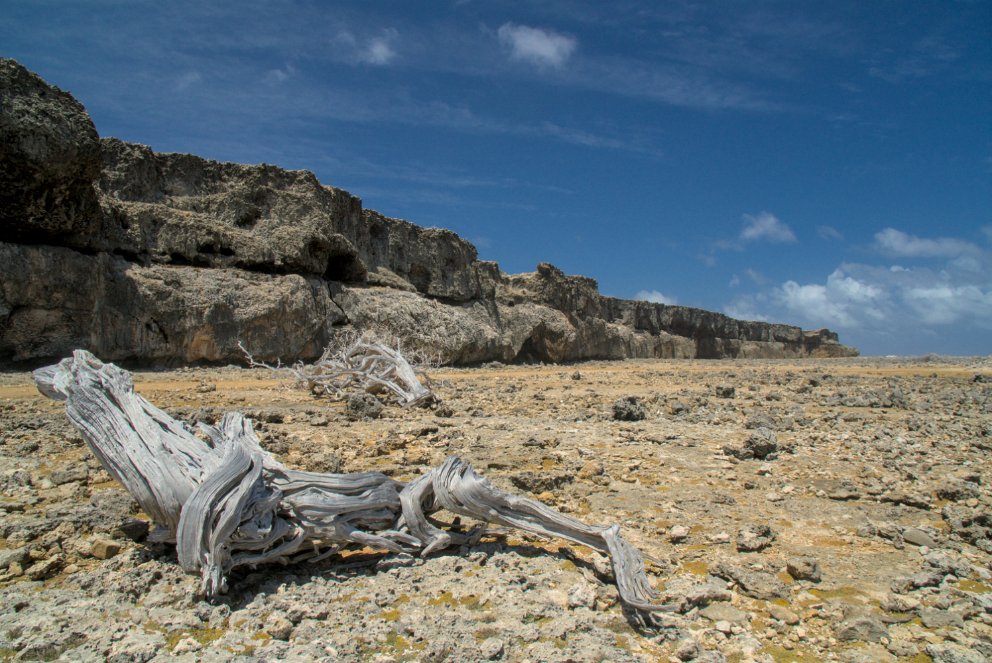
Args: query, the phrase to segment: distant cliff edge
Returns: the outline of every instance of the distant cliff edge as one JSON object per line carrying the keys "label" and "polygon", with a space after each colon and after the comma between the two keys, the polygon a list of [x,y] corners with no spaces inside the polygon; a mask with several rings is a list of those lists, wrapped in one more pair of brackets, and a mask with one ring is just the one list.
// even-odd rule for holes
{"label": "distant cliff edge", "polygon": [[105,360],[148,366],[169,366],[200,362],[241,362],[240,339],[258,359],[313,359],[319,355],[337,328],[375,329],[395,335],[412,347],[428,348],[448,363],[568,361],[641,357],[686,358],[789,358],[857,355],[828,330],[806,332],[795,326],[742,321],[699,309],[604,297],[593,279],[566,275],[550,264],[541,264],[533,274],[505,275],[496,263],[479,260],[474,246],[450,231],[416,226],[363,208],[360,198],[319,182],[311,172],[214,162],[190,155],[156,153],[147,147],[99,136],[82,104],[13,61],[0,59],[0,344],[0,366],[32,366],[84,347]]}

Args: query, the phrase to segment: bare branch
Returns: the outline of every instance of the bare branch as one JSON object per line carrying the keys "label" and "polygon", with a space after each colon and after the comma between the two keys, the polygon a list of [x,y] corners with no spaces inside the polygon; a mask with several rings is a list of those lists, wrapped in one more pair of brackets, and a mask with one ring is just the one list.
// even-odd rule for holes
{"label": "bare branch", "polygon": [[[237,413],[227,413],[217,427],[200,424],[205,441],[134,392],[130,374],[81,350],[59,364],[35,371],[36,384],[44,395],[66,402],[66,413],[107,471],[127,489],[160,527],[160,539],[176,541],[179,562],[186,571],[200,573],[202,590],[208,597],[226,591],[229,572],[237,566],[319,559],[350,546],[370,546],[391,551],[429,553],[436,550],[477,540],[482,530],[467,534],[442,530],[430,523],[428,515],[442,509],[480,520],[580,543],[610,556],[621,599],[647,624],[653,613],[675,609],[651,603],[657,595],[648,583],[640,553],[621,537],[618,526],[592,526],[554,510],[537,501],[497,490],[458,457],[449,457],[442,465],[406,485],[379,473],[327,474],[290,470],[261,448],[250,421]],[[363,378],[381,365],[395,369],[395,354],[388,348],[358,344],[349,349]]]}
{"label": "bare branch", "polygon": [[298,362],[291,366],[284,366],[279,362],[275,367],[255,360],[239,340],[239,347],[245,354],[251,368],[262,367],[293,379],[296,385],[315,393],[341,397],[347,389],[357,388],[369,391],[384,390],[392,393],[398,402],[405,407],[430,404],[439,400],[432,390],[421,382],[416,371],[397,346],[395,349],[380,341],[359,337],[336,352],[330,345],[314,364]]}

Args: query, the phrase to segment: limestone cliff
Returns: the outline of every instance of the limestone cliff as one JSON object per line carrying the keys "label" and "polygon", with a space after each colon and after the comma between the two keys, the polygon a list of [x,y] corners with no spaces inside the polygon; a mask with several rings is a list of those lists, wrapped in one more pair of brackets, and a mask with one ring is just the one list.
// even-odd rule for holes
{"label": "limestone cliff", "polygon": [[597,358],[656,357],[776,357],[855,355],[827,330],[807,332],[792,326],[740,321],[704,310],[603,297],[592,279],[568,275],[544,263],[532,274],[504,275],[495,263],[480,261],[473,246],[450,231],[424,228],[365,209],[358,197],[319,182],[313,174],[270,166],[219,163],[190,155],[156,153],[147,147],[99,136],[81,104],[11,60],[0,60],[0,313],[0,363],[35,365],[67,354],[72,348],[85,347],[106,360],[148,365],[240,361],[239,338],[261,359],[309,359],[318,356],[336,326],[383,329],[437,353],[447,362],[572,361]]}

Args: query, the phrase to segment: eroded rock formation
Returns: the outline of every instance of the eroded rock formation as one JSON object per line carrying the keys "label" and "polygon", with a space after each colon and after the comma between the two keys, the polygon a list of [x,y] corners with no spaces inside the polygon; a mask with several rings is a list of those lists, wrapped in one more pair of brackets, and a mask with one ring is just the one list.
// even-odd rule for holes
{"label": "eroded rock formation", "polygon": [[599,358],[656,357],[790,357],[855,355],[830,331],[806,332],[793,326],[741,321],[699,309],[616,299],[600,295],[595,280],[566,274],[544,263],[532,274],[505,275],[494,262],[479,261],[475,247],[448,230],[423,228],[364,208],[359,197],[319,182],[313,174],[270,166],[217,163],[191,155],[154,153],[150,148],[98,136],[81,103],[9,59],[0,62],[0,364],[40,364],[83,347],[109,360],[151,365],[241,361],[239,338],[259,360],[317,358],[337,326],[379,328],[436,353],[446,362],[570,361]]}

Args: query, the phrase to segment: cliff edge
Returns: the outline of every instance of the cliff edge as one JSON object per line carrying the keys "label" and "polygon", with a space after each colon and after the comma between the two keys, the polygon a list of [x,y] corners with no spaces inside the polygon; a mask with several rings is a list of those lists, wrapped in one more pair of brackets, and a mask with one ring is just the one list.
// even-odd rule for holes
{"label": "cliff edge", "polygon": [[566,275],[552,265],[542,264],[531,274],[505,275],[495,263],[479,260],[475,247],[452,232],[421,227],[365,209],[359,197],[319,182],[312,173],[262,165],[220,163],[185,154],[165,154],[112,138],[100,138],[82,104],[10,59],[0,59],[0,336],[0,365],[38,365],[84,347],[107,361],[159,366],[206,362],[241,362],[240,339],[259,360],[313,359],[319,355],[337,327],[372,328],[394,334],[409,345],[431,351],[447,363],[569,361],[639,357],[681,358],[855,356],[830,330],[806,332],[795,326],[742,321],[705,310],[604,297],[593,279]]}

